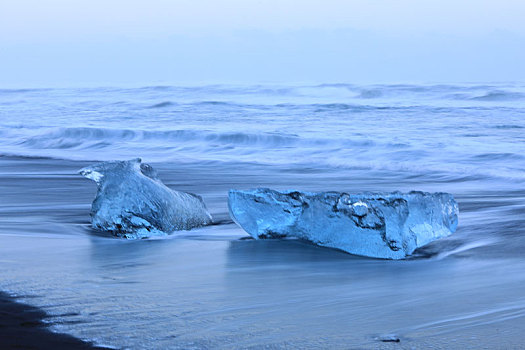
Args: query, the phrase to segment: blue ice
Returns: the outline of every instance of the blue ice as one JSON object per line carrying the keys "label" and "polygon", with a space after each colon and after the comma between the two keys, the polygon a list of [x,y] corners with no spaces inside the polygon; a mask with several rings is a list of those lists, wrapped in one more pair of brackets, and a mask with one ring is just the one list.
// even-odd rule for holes
{"label": "blue ice", "polygon": [[96,197],[93,202],[91,211],[92,227],[96,229],[108,232],[116,236],[131,239],[143,238],[153,236],[165,235],[180,230],[186,230],[210,224],[212,219],[201,198],[193,194],[171,190],[161,182],[156,172],[150,165],[142,163],[140,158],[127,161],[116,161],[104,162],[83,168],[78,172],[83,176],[96,182],[98,186]]}
{"label": "blue ice", "polygon": [[413,253],[415,249],[441,238],[451,235],[456,229],[458,222],[458,206],[452,195],[445,193],[427,193],[421,192],[399,193],[368,193],[352,195],[347,193],[331,192],[312,193],[295,191],[281,192],[264,188],[250,190],[230,190],[229,195],[229,208],[232,219],[255,239],[266,238],[292,237],[306,240],[321,246],[336,248],[352,254],[385,259],[402,259]]}

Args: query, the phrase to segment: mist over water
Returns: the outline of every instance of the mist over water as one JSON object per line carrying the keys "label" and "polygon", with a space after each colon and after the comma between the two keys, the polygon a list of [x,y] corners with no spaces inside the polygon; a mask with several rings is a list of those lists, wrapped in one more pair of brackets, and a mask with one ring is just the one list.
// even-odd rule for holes
{"label": "mist over water", "polygon": [[[224,86],[63,89],[0,89],[0,264],[0,289],[22,296],[56,316],[51,320],[52,328],[120,348],[261,348],[265,347],[382,348],[406,347],[459,349],[484,344],[490,348],[520,348],[525,321],[525,283],[523,251],[525,243],[525,84],[377,85],[326,84],[313,86]],[[455,235],[418,250],[412,259],[396,262],[357,257],[295,241],[260,241],[238,240],[246,234],[230,221],[227,210],[227,190],[233,188],[261,187],[315,191],[441,191],[453,193],[460,206],[459,226]],[[137,158],[152,164],[169,187],[202,195],[217,225],[175,234],[165,239],[128,242],[108,237],[89,228],[89,210],[96,186],[75,173],[78,169],[95,161]],[[399,344],[377,343],[376,335],[396,332],[403,341]]]}

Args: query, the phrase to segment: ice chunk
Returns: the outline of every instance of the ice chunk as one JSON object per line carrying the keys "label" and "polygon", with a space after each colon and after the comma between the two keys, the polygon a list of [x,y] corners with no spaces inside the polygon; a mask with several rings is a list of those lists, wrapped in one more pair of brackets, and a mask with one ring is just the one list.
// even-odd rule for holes
{"label": "ice chunk", "polygon": [[255,239],[264,238],[294,237],[307,240],[321,246],[336,248],[353,254],[378,258],[401,259],[409,255],[417,248],[437,239],[448,236],[455,231],[458,221],[458,206],[452,195],[445,193],[436,193],[412,192],[404,194],[399,192],[374,194],[368,193],[352,195],[347,193],[329,192],[313,193],[293,191],[281,192],[269,189],[262,188],[251,190],[229,190],[229,209],[232,219]]}
{"label": "ice chunk", "polygon": [[156,171],[147,164],[141,163],[141,158],[128,161],[120,161],[104,162],[83,168],[78,173],[96,182],[98,186],[96,197],[92,204],[91,215],[93,228],[109,232],[117,236],[133,239],[167,234],[177,230],[187,230],[211,223],[211,216],[208,212],[201,198],[193,194],[172,190],[165,186],[158,177]]}

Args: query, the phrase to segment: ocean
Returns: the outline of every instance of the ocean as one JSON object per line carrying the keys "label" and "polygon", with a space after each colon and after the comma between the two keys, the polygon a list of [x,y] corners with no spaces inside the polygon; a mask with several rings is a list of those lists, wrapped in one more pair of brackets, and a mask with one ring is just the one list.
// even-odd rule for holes
{"label": "ocean", "polygon": [[[466,349],[522,349],[525,325],[525,84],[434,84],[360,85],[346,84],[251,86],[219,85],[185,87],[159,86],[124,88],[0,89],[0,289],[48,312],[50,329],[107,346],[128,349],[270,349],[274,348],[387,349]],[[396,261],[364,258],[294,240],[253,240],[228,217],[227,190],[257,187],[314,191],[374,192],[415,190],[452,193],[460,205],[459,225],[456,234],[417,250],[411,259]],[[80,168],[100,161],[139,158],[153,166],[168,187],[201,195],[214,219],[213,226],[175,233],[167,237],[134,241],[117,239],[91,229],[89,211],[97,186],[77,173]],[[395,333],[400,343],[385,343],[377,339]]]}

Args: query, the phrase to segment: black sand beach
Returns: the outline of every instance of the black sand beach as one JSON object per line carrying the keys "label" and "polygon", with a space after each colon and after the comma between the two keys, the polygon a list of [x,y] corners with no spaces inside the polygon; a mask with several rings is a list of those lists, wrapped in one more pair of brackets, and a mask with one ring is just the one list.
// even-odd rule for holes
{"label": "black sand beach", "polygon": [[16,302],[16,299],[0,291],[0,349],[53,349],[57,350],[64,349],[108,349],[95,346],[91,343],[80,340],[69,335],[50,332],[43,320],[49,316],[43,311],[32,306]]}

